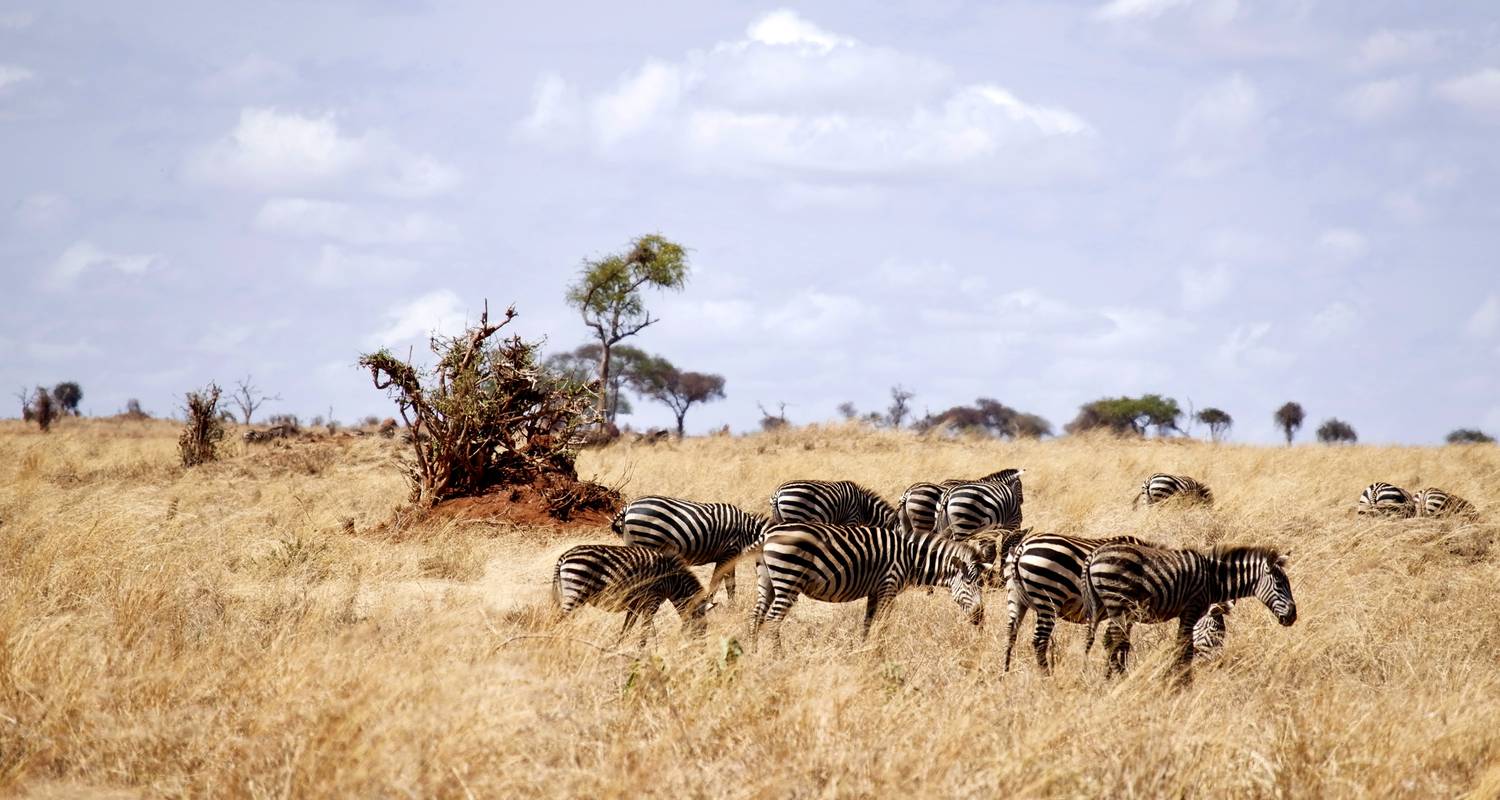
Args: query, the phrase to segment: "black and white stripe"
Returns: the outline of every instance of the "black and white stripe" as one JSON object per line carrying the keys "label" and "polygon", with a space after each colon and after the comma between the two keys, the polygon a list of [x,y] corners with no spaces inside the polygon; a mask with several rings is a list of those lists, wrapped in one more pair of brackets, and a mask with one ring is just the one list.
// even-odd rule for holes
{"label": "black and white stripe", "polygon": [[1097,546],[1085,567],[1085,598],[1090,627],[1085,647],[1091,646],[1095,629],[1101,620],[1107,624],[1104,641],[1108,656],[1108,675],[1124,670],[1130,648],[1130,628],[1135,623],[1158,623],[1178,619],[1178,666],[1185,681],[1195,653],[1194,627],[1213,605],[1251,596],[1259,598],[1285,627],[1293,624],[1298,614],[1286,570],[1286,557],[1265,547],[1217,548],[1206,553],[1187,549],[1163,549],[1137,543],[1117,542]]}
{"label": "black and white stripe", "polygon": [[1399,487],[1385,482],[1375,482],[1366,487],[1361,494],[1357,506],[1357,512],[1361,514],[1372,514],[1402,517],[1416,516],[1417,508],[1410,493]]}
{"label": "black and white stripe", "polygon": [[711,598],[722,581],[725,585],[728,599],[732,603],[735,597],[735,564],[744,551],[759,542],[770,523],[767,516],[746,512],[733,505],[722,503],[702,503],[661,496],[647,496],[632,501],[615,517],[611,527],[626,545],[638,545],[677,555],[691,566],[713,563],[715,567],[707,591]]}
{"label": "black and white stripe", "polygon": [[902,496],[897,506],[900,521],[905,531],[917,533],[931,533],[935,531],[939,506],[945,492],[949,489],[967,483],[980,482],[1007,483],[1018,481],[1025,469],[1007,468],[975,480],[950,479],[938,483],[922,482],[912,484]]}
{"label": "black and white stripe", "polygon": [[1141,489],[1136,498],[1134,505],[1153,505],[1174,497],[1181,497],[1188,501],[1208,505],[1212,505],[1214,499],[1211,491],[1207,485],[1191,477],[1164,473],[1158,473],[1151,476],[1142,483]]}
{"label": "black and white stripe", "polygon": [[830,525],[822,523],[788,523],[773,527],[766,536],[757,564],[758,594],[752,622],[752,635],[769,622],[779,649],[781,622],[800,595],[835,604],[866,599],[863,636],[867,637],[874,621],[888,614],[895,597],[905,588],[921,585],[949,585],[953,598],[974,625],[983,624],[982,578],[992,564],[983,561],[984,552],[968,544],[884,527]]}
{"label": "black and white stripe", "polygon": [[820,522],[838,525],[867,525],[893,529],[899,525],[896,511],[889,503],[874,492],[851,481],[832,481],[802,480],[783,483],[773,494],[770,501],[772,509],[771,520],[776,524],[787,522]]}
{"label": "black and white stripe", "polygon": [[940,501],[934,528],[937,534],[958,540],[967,538],[985,527],[994,526],[1009,530],[1020,530],[1023,521],[1022,506],[1024,498],[1022,485],[1018,475],[1004,482],[984,481],[964,483],[947,489]]}
{"label": "black and white stripe", "polygon": [[1477,516],[1477,509],[1470,503],[1462,498],[1435,487],[1430,487],[1416,493],[1412,498],[1416,516],[1422,517]]}
{"label": "black and white stripe", "polygon": [[672,603],[681,617],[688,632],[697,636],[705,630],[704,615],[711,606],[700,582],[677,556],[641,546],[585,544],[570,548],[559,559],[554,570],[553,597],[565,616],[583,605],[592,605],[610,612],[625,612],[627,618],[619,635],[622,639],[641,618],[646,622],[640,639],[643,645],[652,629],[654,613],[664,601]]}

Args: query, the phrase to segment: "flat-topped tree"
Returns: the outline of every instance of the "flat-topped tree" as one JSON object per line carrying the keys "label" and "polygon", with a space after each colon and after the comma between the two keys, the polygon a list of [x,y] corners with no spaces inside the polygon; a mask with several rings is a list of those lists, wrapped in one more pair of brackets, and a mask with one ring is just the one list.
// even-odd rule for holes
{"label": "flat-topped tree", "polygon": [[676,419],[678,438],[684,436],[685,416],[691,405],[723,398],[725,381],[722,376],[688,371],[681,371],[665,359],[658,357],[650,357],[638,366],[632,382],[633,387],[645,397],[662,403],[670,408]]}
{"label": "flat-topped tree", "polygon": [[600,345],[600,355],[597,373],[601,390],[596,404],[600,421],[608,420],[612,348],[623,339],[633,336],[659,320],[652,317],[645,305],[642,290],[648,287],[679,290],[685,285],[689,270],[686,249],[657,233],[636,238],[625,252],[583,262],[578,281],[569,288],[566,300],[580,312],[585,325],[592,329]]}
{"label": "flat-topped tree", "polygon": [[1303,424],[1305,417],[1304,409],[1297,402],[1287,402],[1272,415],[1277,426],[1281,428],[1285,436],[1288,447],[1292,444],[1295,433]]}

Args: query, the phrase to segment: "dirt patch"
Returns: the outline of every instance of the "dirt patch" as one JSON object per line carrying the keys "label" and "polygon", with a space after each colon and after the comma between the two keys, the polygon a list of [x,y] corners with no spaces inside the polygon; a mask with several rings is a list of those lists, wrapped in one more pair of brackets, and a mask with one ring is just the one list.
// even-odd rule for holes
{"label": "dirt patch", "polygon": [[433,530],[453,523],[476,526],[496,535],[521,531],[565,535],[583,530],[598,530],[608,527],[621,502],[618,492],[595,484],[560,478],[556,481],[540,480],[531,484],[500,488],[478,496],[454,498],[439,503],[430,509],[403,508],[371,532],[386,538],[407,538],[421,531]]}

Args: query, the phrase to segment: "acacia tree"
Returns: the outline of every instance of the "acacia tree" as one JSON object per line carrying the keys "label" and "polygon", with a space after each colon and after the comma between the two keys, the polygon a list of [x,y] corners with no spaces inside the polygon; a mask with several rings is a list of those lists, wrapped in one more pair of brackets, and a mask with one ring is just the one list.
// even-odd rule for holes
{"label": "acacia tree", "polygon": [[678,438],[684,435],[685,415],[692,405],[724,398],[725,381],[722,376],[702,373],[681,371],[665,359],[658,357],[650,357],[639,366],[631,385],[644,396],[668,406],[676,417]]}
{"label": "acacia tree", "polygon": [[1298,402],[1287,402],[1273,414],[1273,418],[1278,427],[1283,430],[1288,447],[1292,444],[1295,433],[1303,424],[1306,415]]}
{"label": "acacia tree", "polygon": [[1322,423],[1317,430],[1316,434],[1319,441],[1326,444],[1343,443],[1357,443],[1357,434],[1354,428],[1349,424],[1336,418],[1330,418]]}
{"label": "acacia tree", "polygon": [[42,432],[48,432],[52,423],[57,415],[57,408],[51,396],[45,388],[39,386],[35,388],[34,398],[31,405],[31,415],[38,423]]}
{"label": "acacia tree", "polygon": [[1495,442],[1495,438],[1477,429],[1460,428],[1450,432],[1446,438],[1447,444],[1490,444]]}
{"label": "acacia tree", "polygon": [[1067,433],[1078,433],[1099,429],[1106,429],[1118,434],[1144,435],[1150,427],[1155,427],[1159,436],[1164,436],[1170,431],[1180,431],[1177,423],[1183,413],[1175,399],[1149,393],[1138,398],[1124,397],[1100,399],[1081,406],[1075,419],[1065,426]]}
{"label": "acacia tree", "polygon": [[[651,357],[640,349],[626,345],[616,345],[612,351],[605,389],[602,393],[607,399],[604,420],[613,424],[619,414],[630,415],[633,411],[632,405],[623,392],[624,388],[632,383],[639,370]],[[602,347],[598,343],[583,344],[571,351],[553,354],[546,359],[545,365],[559,375],[585,385],[593,380],[602,356]]]}
{"label": "acacia tree", "polygon": [[893,428],[899,429],[910,413],[909,401],[916,395],[899,384],[890,388],[892,402],[888,409],[886,417],[888,424]]}
{"label": "acacia tree", "polygon": [[1212,407],[1207,407],[1196,413],[1195,417],[1198,422],[1208,425],[1212,441],[1219,442],[1227,431],[1232,427],[1233,421],[1231,415],[1219,409]]}
{"label": "acacia tree", "polygon": [[266,395],[252,383],[252,375],[236,382],[236,387],[229,400],[239,409],[244,424],[249,425],[255,411],[268,401],[278,401],[282,398],[278,395]]}
{"label": "acacia tree", "polygon": [[80,415],[79,406],[83,394],[79,383],[68,381],[57,384],[52,391],[52,397],[60,407],[61,413],[76,416]]}
{"label": "acacia tree", "polygon": [[601,389],[597,407],[600,420],[608,420],[610,372],[613,349],[621,340],[634,335],[659,320],[652,317],[645,306],[641,291],[645,287],[679,290],[685,285],[689,270],[686,249],[658,234],[652,234],[634,239],[626,252],[584,262],[578,280],[568,290],[567,301],[580,311],[584,324],[592,329],[600,347],[597,375]]}

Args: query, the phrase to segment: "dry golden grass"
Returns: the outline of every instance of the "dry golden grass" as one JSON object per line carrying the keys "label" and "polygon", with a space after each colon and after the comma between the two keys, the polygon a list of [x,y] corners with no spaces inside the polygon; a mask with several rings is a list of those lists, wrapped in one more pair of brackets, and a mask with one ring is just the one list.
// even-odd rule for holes
{"label": "dry golden grass", "polygon": [[[1289,548],[1300,621],[1284,630],[1253,600],[1232,616],[1227,654],[1182,692],[1164,687],[1168,626],[1137,628],[1138,659],[1126,679],[1105,683],[1100,652],[1083,659],[1079,627],[1059,628],[1060,665],[1050,680],[1036,673],[1027,641],[1013,673],[1002,674],[1003,597],[993,592],[985,629],[966,626],[943,593],[903,595],[888,626],[863,647],[855,638],[862,606],[800,602],[786,625],[787,654],[734,654],[728,640],[742,635],[751,579],[742,565],[739,608],[714,612],[706,640],[685,640],[667,609],[649,653],[618,652],[609,645],[620,618],[589,609],[559,623],[548,602],[551,562],[581,536],[468,522],[374,532],[406,495],[387,440],[232,449],[230,459],[188,472],[175,466],[175,428],[165,423],[66,422],[48,437],[11,422],[0,427],[0,792],[35,796],[621,796],[647,794],[737,797],[923,795],[1327,797],[1498,795],[1500,785],[1500,611],[1494,523],[1368,520],[1351,514],[1360,489],[1372,480],[1447,488],[1500,514],[1500,448],[1269,448],[1094,440],[1035,443],[949,442],[839,428],[587,452],[580,467],[635,494],[653,492],[730,501],[759,510],[777,482],[796,477],[853,478],[894,497],[909,481],[1026,466],[1027,520],[1039,529],[1098,534],[1134,533],[1176,543],[1246,542]],[[1217,508],[1129,510],[1138,480],[1156,470],[1190,473],[1212,484]]]}

